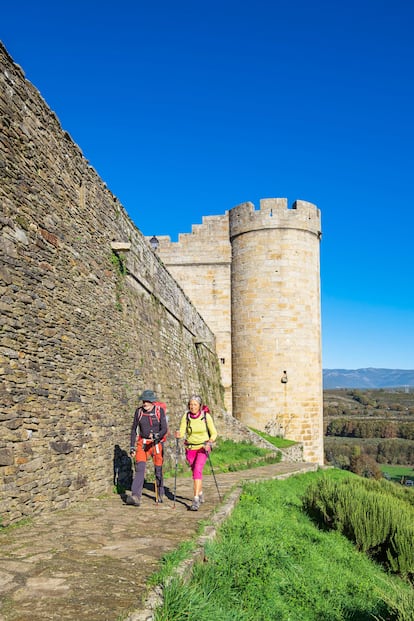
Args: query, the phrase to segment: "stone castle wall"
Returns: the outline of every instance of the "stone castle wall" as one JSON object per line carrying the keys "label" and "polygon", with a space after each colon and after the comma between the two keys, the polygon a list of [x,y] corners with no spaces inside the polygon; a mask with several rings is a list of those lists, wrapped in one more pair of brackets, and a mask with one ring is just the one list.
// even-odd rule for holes
{"label": "stone castle wall", "polygon": [[180,234],[178,243],[172,242],[168,236],[158,237],[160,243],[159,252],[162,260],[175,279],[179,282],[216,337],[216,349],[218,353],[224,394],[225,407],[228,413],[232,413],[231,344],[231,299],[230,290],[231,268],[231,247],[229,239],[229,225],[227,216],[209,216],[203,218],[203,225],[194,225],[190,234]]}
{"label": "stone castle wall", "polygon": [[[215,351],[214,335],[118,202],[83,156],[40,95],[0,45],[0,305],[2,320],[0,343],[1,406],[0,413],[0,513],[3,526],[45,510],[64,508],[69,503],[110,490],[122,464],[128,463],[130,425],[139,393],[145,388],[152,388],[169,406],[170,423],[173,428],[184,411],[188,395],[195,391],[204,395],[220,428],[223,403],[220,370]],[[167,447],[167,460],[175,447],[171,439]]]}
{"label": "stone castle wall", "polygon": [[249,426],[302,442],[304,459],[323,464],[323,423],[319,251],[321,232],[320,212],[313,204],[299,200],[288,210],[287,199],[262,199],[259,211],[250,203],[241,204],[222,216],[203,218],[202,225],[193,226],[191,234],[180,235],[178,242],[171,242],[169,237],[160,237],[159,256],[198,308],[217,337],[217,350],[226,391],[226,405],[229,412]]}

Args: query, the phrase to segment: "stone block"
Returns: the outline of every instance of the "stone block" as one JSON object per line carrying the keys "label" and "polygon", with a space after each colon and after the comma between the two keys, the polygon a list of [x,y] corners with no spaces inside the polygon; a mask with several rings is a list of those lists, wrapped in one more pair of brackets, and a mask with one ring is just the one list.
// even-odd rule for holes
{"label": "stone block", "polygon": [[[12,449],[8,448],[3,448],[1,449],[0,450],[0,466],[9,466],[13,465],[14,461],[14,453]],[[5,474],[7,474],[6,471]]]}

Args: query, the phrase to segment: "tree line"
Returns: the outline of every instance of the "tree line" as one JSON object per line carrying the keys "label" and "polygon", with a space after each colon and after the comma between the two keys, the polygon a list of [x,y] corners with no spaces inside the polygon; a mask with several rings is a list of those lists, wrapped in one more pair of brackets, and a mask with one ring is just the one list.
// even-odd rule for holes
{"label": "tree line", "polygon": [[366,419],[357,419],[353,418],[336,418],[325,423],[325,435],[330,436],[350,437],[361,438],[399,438],[403,439],[414,440],[414,422],[404,422],[400,420]]}
{"label": "tree line", "polygon": [[382,390],[324,390],[325,461],[365,476],[379,478],[381,475],[380,464],[414,465],[414,394]]}
{"label": "tree line", "polygon": [[325,440],[325,458],[326,462],[342,468],[348,469],[359,474],[358,469],[366,470],[366,463],[359,464],[364,456],[369,458],[370,466],[371,470],[376,470],[370,462],[374,462],[378,465],[382,464],[399,465],[414,465],[414,443],[410,441],[398,439],[370,440],[361,440],[341,438],[332,438],[327,437]]}

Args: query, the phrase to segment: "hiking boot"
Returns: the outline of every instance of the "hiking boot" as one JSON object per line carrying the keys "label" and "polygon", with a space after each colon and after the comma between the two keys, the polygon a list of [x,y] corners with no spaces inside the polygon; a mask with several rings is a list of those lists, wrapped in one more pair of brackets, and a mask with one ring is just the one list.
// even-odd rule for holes
{"label": "hiking boot", "polygon": [[202,491],[199,495],[199,500],[200,504],[203,504],[205,501],[204,494]]}
{"label": "hiking boot", "polygon": [[198,511],[198,510],[200,506],[200,502],[199,498],[194,498],[191,507],[190,505],[190,510],[193,511]]}
{"label": "hiking boot", "polygon": [[137,496],[133,495],[128,495],[126,499],[126,503],[127,505],[136,506],[140,506],[140,500]]}

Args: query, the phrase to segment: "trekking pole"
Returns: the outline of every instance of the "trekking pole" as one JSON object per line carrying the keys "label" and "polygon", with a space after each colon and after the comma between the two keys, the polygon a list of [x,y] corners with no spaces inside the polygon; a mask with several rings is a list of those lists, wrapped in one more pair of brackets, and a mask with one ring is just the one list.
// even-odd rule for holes
{"label": "trekking pole", "polygon": [[[158,496],[159,496],[157,480],[157,473],[155,467],[155,462],[154,465],[154,480],[155,500],[158,507]],[[154,442],[153,449],[154,453],[153,454],[153,461],[155,458],[155,454],[159,454],[159,448],[158,443],[157,443],[155,438],[153,438],[153,444]]]}
{"label": "trekking pole", "polygon": [[176,438],[175,460],[175,467],[174,486],[174,494],[173,507],[175,510],[176,494],[177,477],[178,461],[178,447],[179,445],[178,438]]}
{"label": "trekking pole", "polygon": [[215,475],[213,467],[210,456],[210,451],[207,451],[208,460],[210,465],[211,470],[215,483],[217,491],[219,498],[220,503],[222,500],[219,489],[217,481]]}
{"label": "trekking pole", "polygon": [[154,484],[155,492],[155,500],[158,507],[158,488],[156,474],[155,472]]}

